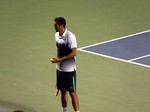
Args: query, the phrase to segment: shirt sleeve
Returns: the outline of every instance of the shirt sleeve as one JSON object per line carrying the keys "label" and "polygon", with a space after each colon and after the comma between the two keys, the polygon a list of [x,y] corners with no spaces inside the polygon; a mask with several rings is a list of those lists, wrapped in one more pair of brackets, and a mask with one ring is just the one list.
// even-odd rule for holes
{"label": "shirt sleeve", "polygon": [[73,34],[72,37],[70,39],[70,47],[71,49],[76,48],[77,48],[77,43],[76,38]]}

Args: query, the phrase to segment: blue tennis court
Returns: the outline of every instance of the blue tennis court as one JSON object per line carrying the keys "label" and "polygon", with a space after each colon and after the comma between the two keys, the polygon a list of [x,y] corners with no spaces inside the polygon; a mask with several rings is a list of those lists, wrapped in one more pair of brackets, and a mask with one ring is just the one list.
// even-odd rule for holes
{"label": "blue tennis court", "polygon": [[126,36],[111,40],[95,44],[83,47],[78,49],[78,50],[94,54],[102,56],[119,60],[127,62],[144,66],[149,67],[150,67],[150,34],[150,30],[146,31],[145,31],[130,35]]}

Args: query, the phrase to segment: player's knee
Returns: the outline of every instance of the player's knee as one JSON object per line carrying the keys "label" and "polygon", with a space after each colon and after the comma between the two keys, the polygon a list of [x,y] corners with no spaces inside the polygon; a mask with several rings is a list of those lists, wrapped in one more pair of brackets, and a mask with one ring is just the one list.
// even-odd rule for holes
{"label": "player's knee", "polygon": [[62,94],[66,94],[67,93],[66,89],[62,89],[61,92]]}

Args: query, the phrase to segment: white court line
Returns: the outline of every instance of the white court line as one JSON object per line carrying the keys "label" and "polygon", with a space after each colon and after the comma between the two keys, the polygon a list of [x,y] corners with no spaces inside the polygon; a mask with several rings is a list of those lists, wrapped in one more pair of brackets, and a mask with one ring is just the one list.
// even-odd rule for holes
{"label": "white court line", "polygon": [[128,60],[129,61],[133,61],[137,60],[148,57],[150,56],[150,54],[146,55],[139,57]]}
{"label": "white court line", "polygon": [[138,59],[144,58],[150,56],[150,54],[148,55],[147,55],[140,57],[129,60],[126,60],[114,57],[106,55],[93,52],[85,50],[83,49],[90,47],[102,44],[110,42],[119,40],[125,38],[126,38],[137,35],[148,32],[150,32],[150,30],[146,30],[148,31],[145,31],[133,34],[125,36],[110,40],[98,43],[94,44],[79,48],[77,50],[92,54],[105,57],[112,59],[115,59],[116,60],[125,62],[137,65],[140,65],[141,66],[150,68],[150,66],[143,64],[135,62],[132,62]]}
{"label": "white court line", "polygon": [[79,50],[90,47],[102,44],[110,42],[115,41],[122,39],[132,37],[130,36],[135,36],[140,34],[150,32],[150,30],[145,30],[147,31],[144,31],[133,34],[121,37],[114,39],[113,39],[106,41],[94,44],[93,44],[79,48],[77,49]]}
{"label": "white court line", "polygon": [[112,59],[124,62],[133,64],[138,65],[145,67],[146,67],[150,68],[150,66],[148,65],[143,64],[135,62],[133,62],[131,61],[118,58],[106,55],[93,52],[92,52],[85,50],[79,49],[79,51],[80,51],[92,54],[104,57],[111,59]]}

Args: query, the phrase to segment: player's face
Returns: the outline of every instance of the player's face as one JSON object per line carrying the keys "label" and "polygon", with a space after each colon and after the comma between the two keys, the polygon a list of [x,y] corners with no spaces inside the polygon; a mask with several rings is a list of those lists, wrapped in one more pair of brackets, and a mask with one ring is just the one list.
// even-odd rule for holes
{"label": "player's face", "polygon": [[58,23],[56,22],[54,22],[54,27],[57,33],[58,32],[60,31],[60,27]]}

